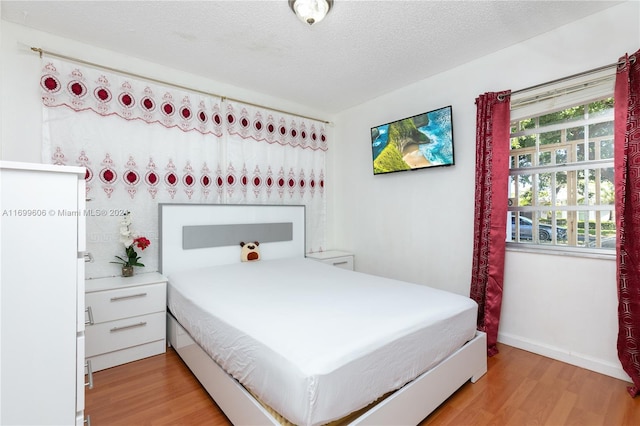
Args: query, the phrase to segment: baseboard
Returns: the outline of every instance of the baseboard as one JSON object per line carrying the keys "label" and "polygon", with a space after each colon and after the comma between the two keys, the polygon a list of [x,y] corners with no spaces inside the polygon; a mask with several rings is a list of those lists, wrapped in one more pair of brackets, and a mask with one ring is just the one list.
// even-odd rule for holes
{"label": "baseboard", "polygon": [[505,333],[498,333],[498,342],[563,362],[622,380],[627,382],[631,382],[630,377],[625,373],[620,364],[616,364],[577,353],[569,353],[561,349]]}

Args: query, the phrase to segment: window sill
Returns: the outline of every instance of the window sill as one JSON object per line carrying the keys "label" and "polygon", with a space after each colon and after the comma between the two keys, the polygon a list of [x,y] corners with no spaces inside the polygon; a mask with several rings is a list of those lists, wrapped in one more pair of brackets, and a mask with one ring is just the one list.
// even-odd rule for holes
{"label": "window sill", "polygon": [[513,252],[523,252],[559,256],[565,256],[600,259],[605,260],[615,261],[616,257],[616,251],[609,249],[593,249],[574,247],[550,246],[544,246],[532,244],[512,243],[506,242],[506,250]]}

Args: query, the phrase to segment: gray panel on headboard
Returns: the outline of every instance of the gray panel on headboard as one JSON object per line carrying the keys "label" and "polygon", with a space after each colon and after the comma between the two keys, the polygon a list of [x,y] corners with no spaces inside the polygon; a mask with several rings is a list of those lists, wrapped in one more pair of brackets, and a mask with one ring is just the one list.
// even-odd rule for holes
{"label": "gray panel on headboard", "polygon": [[261,243],[285,241],[291,241],[293,238],[293,224],[289,222],[285,223],[266,223],[244,224],[203,225],[191,226],[183,226],[183,249],[195,249],[211,247],[219,247],[237,245],[241,242],[250,242],[257,241]]}

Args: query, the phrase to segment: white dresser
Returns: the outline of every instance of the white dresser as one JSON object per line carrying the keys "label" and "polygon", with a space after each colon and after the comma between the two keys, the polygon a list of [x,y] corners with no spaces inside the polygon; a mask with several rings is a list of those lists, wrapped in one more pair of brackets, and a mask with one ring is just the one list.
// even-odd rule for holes
{"label": "white dresser", "polygon": [[341,268],[350,270],[354,270],[354,255],[348,252],[335,250],[328,250],[323,252],[310,253],[306,255],[309,258],[315,260]]}
{"label": "white dresser", "polygon": [[84,421],[84,306],[85,196],[85,168],[9,162],[0,162],[0,260],[0,316],[1,324],[0,345],[1,357],[0,372],[1,380],[0,425],[82,425]]}
{"label": "white dresser", "polygon": [[92,372],[166,352],[166,278],[157,272],[139,273],[140,269],[136,269],[136,274],[131,277],[113,277],[85,280],[86,330],[86,356]]}

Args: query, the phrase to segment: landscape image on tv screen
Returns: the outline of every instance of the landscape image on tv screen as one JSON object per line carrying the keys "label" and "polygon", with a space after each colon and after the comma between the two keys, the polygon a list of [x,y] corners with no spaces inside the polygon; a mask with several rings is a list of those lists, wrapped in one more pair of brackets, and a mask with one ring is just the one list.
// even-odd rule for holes
{"label": "landscape image on tv screen", "polygon": [[374,175],[409,170],[413,170],[441,166],[454,165],[452,117],[452,107],[448,106],[435,110],[371,128],[371,133]]}

